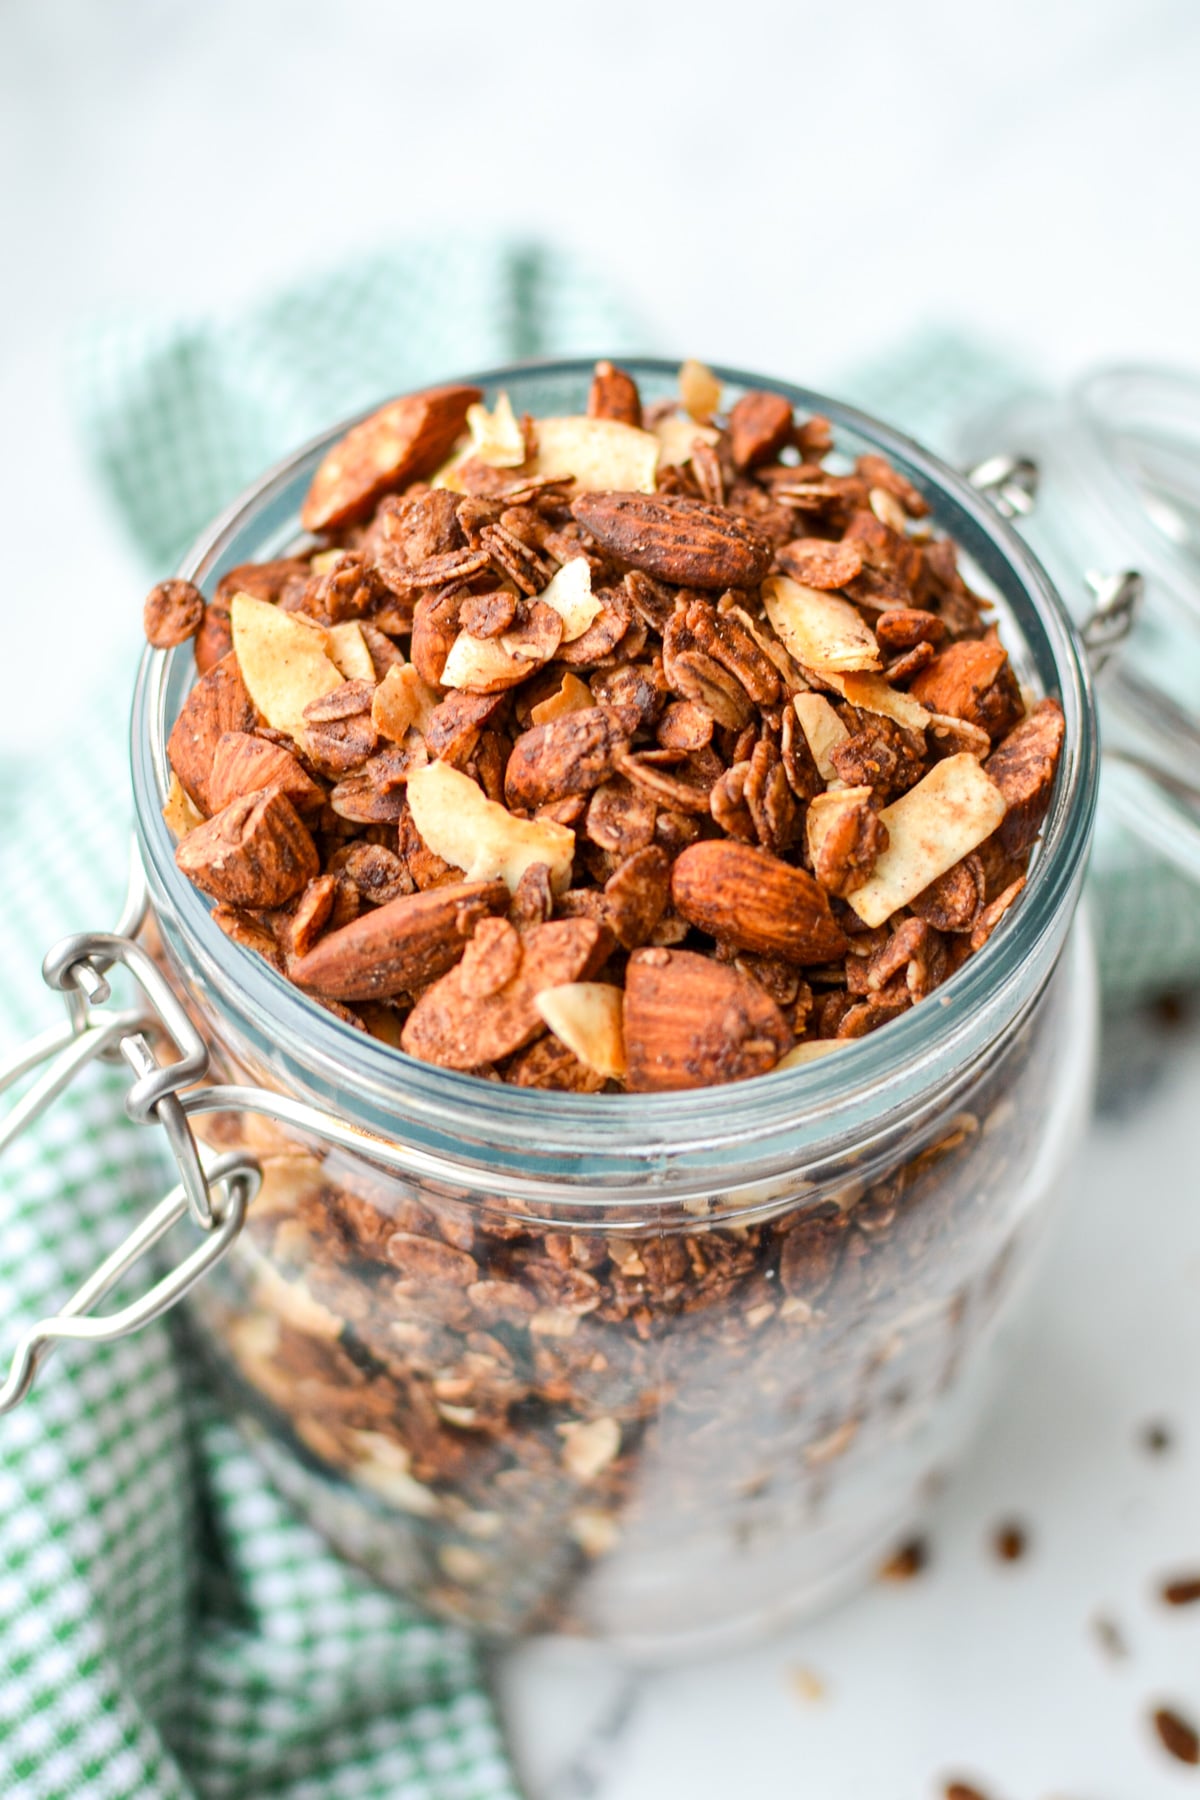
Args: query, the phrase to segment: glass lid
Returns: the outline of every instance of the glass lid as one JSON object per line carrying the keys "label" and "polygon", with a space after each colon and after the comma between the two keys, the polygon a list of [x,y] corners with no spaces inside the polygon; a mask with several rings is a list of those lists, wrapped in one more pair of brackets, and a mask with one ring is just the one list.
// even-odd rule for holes
{"label": "glass lid", "polygon": [[1022,531],[1049,570],[1090,646],[1098,681],[1105,761],[1103,796],[1110,812],[1183,871],[1200,882],[1200,376],[1164,368],[1112,366],[1089,372],[1063,395],[1024,393],[964,429],[959,448],[969,462],[987,458],[977,473],[1021,519]]}

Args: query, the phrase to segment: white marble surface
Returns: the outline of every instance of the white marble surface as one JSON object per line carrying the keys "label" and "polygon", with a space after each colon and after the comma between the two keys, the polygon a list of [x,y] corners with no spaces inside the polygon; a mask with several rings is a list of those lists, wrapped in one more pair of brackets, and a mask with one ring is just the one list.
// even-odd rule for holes
{"label": "white marble surface", "polygon": [[[145,577],[92,493],[71,436],[63,348],[73,323],[92,308],[135,301],[178,312],[238,298],[287,274],[434,221],[518,226],[585,249],[623,281],[660,343],[820,384],[924,320],[966,324],[1061,378],[1098,357],[1197,360],[1200,9],[1186,0],[1011,0],[1003,9],[919,0],[897,7],[805,7],[769,0],[738,16],[709,4],[491,7],[477,0],[423,10],[385,0],[7,0],[0,12],[0,202],[7,274],[0,286],[0,499],[3,507],[5,676],[0,751],[30,755],[69,719],[104,644],[133,631]],[[1161,1695],[1200,1715],[1200,1609],[1168,1614],[1153,1597],[1162,1572],[1200,1564],[1200,1215],[1194,1146],[1200,1031],[1167,1038],[1163,1067],[1135,1032],[1115,1059],[1126,1103],[1097,1124],[1083,1153],[1083,1186],[1055,1252],[1020,1368],[969,1469],[931,1517],[932,1566],[918,1582],[875,1589],[830,1617],[759,1651],[649,1678],[581,1673],[542,1651],[509,1657],[500,1676],[515,1745],[537,1800],[702,1800],[803,1794],[806,1800],[925,1800],[956,1770],[1005,1800],[1172,1800],[1200,1783],[1155,1748],[1145,1712]],[[1030,1523],[1031,1554],[1002,1568],[987,1549],[990,1527],[1010,1512]],[[1178,1429],[1176,1448],[1155,1461],[1138,1448],[1138,1427],[1160,1414]],[[1105,1656],[1089,1623],[1103,1611],[1129,1640],[1126,1661]],[[795,1670],[818,1677],[825,1698],[801,1698]]]}

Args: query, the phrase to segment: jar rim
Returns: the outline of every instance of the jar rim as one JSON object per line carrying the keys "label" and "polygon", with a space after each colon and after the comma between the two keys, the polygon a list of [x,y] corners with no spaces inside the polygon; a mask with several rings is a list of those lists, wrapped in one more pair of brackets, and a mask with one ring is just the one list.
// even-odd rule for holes
{"label": "jar rim", "polygon": [[[794,1163],[833,1139],[866,1139],[977,1061],[1009,1030],[1030,1001],[1030,969],[1049,974],[1082,881],[1096,804],[1098,755],[1091,687],[1081,640],[1046,571],[1012,527],[966,479],[909,437],[865,412],[810,389],[720,365],[713,370],[724,387],[742,390],[768,388],[890,457],[928,498],[936,521],[970,554],[1013,611],[1067,717],[1065,744],[1056,790],[1022,900],[999,931],[936,993],[882,1029],[810,1064],[731,1085],[647,1095],[576,1095],[498,1084],[418,1061],[337,1019],[212,923],[209,904],[176,867],[173,841],[161,814],[170,774],[166,756],[169,693],[190,681],[190,647],[143,653],[134,700],[131,747],[137,832],[152,899],[212,995],[273,1050],[285,1078],[334,1103],[374,1138],[434,1145],[474,1175],[486,1163],[503,1189],[504,1174],[534,1168],[554,1177],[604,1183],[637,1174],[642,1191],[680,1167],[726,1165],[733,1180],[784,1148]],[[321,454],[370,408],[318,434],[251,484],[197,539],[177,573],[204,585],[238,538],[273,515],[279,526]],[[586,382],[594,359],[530,359],[459,378],[490,392],[525,380]],[[673,359],[636,357],[621,362],[641,383],[674,380],[679,364]]]}

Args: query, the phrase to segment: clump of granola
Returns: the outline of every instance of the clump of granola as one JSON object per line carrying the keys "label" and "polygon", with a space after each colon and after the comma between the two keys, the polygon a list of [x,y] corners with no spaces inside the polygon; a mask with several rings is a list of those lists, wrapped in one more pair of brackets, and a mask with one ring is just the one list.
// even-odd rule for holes
{"label": "clump of granola", "polygon": [[478,389],[453,385],[391,402],[347,433],[318,467],[300,517],[319,542],[302,553],[230,571],[207,602],[186,582],[161,583],[147,603],[147,635],[163,648],[193,636],[199,677],[171,733],[169,818],[182,870],[214,901],[217,925],[346,1021],[431,1063],[531,1087],[655,1091],[737,1080],[801,1062],[898,1018],[980,949],[1020,895],[1062,754],[1063,716],[1053,699],[1028,706],[986,607],[959,573],[954,545],[929,529],[925,497],[879,454],[837,465],[827,420],[797,420],[784,396],[753,390],[722,414],[719,383],[696,363],[683,366],[679,401],[645,407],[630,375],[598,363],[586,417],[517,418],[503,394],[489,412]]}

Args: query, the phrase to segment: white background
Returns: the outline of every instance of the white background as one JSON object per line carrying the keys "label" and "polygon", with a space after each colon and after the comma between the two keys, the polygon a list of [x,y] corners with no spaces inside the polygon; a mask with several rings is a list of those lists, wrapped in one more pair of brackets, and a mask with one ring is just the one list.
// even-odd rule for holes
{"label": "white background", "polygon": [[[530,229],[605,264],[646,318],[656,344],[821,385],[922,322],[961,323],[1061,378],[1103,356],[1200,362],[1200,7],[1185,0],[1031,0],[729,6],[396,4],[367,0],[5,0],[0,9],[0,502],[4,671],[0,750],[31,756],[67,722],[106,645],[134,635],[146,578],[91,491],[75,447],[64,393],[64,340],[81,316],[113,304],[196,312],[429,224]],[[989,1793],[1040,1800],[1168,1800],[1200,1784],[1154,1749],[1143,1718],[1160,1692],[1200,1713],[1200,1618],[1155,1610],[1153,1580],[1165,1567],[1200,1562],[1200,1240],[1192,1115],[1200,1048],[1186,1033],[1163,1041],[1164,1078],[1124,1082],[1127,1106],[1098,1127],[1022,1370],[974,1465],[934,1519],[935,1564],[927,1580],[877,1591],[790,1641],[748,1656],[643,1682],[598,1774],[576,1750],[591,1723],[626,1707],[620,1677],[589,1680],[525,1655],[504,1678],[518,1747],[539,1793],[632,1800],[802,1794],[805,1800],[924,1800],[946,1768],[976,1771]],[[986,1529],[1011,1508],[1029,1516],[1036,1540],[1030,1561],[1002,1571],[986,1554]],[[1151,1466],[1134,1443],[1139,1420],[1166,1411],[1183,1433],[1175,1456]],[[1119,1617],[1131,1641],[1127,1663],[1106,1663],[1087,1627],[1101,1607]],[[801,1701],[788,1673],[802,1664],[828,1683],[824,1702]]]}
{"label": "white background", "polygon": [[424,6],[386,0],[7,0],[0,7],[0,484],[6,662],[42,679],[4,682],[0,748],[34,749],[70,710],[96,661],[94,640],[134,631],[146,578],[100,510],[76,458],[64,391],[64,338],[82,315],[122,302],[193,313],[425,225],[520,227],[585,251],[608,269],[646,318],[656,345],[822,385],[924,320],[964,323],[1058,374],[1108,355],[1197,359],[1200,8],[1186,0],[906,0],[901,4],[760,0],[754,5],[458,1]]}

